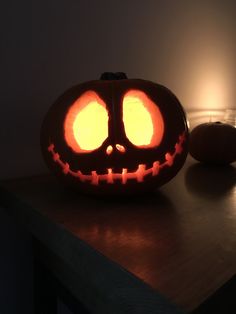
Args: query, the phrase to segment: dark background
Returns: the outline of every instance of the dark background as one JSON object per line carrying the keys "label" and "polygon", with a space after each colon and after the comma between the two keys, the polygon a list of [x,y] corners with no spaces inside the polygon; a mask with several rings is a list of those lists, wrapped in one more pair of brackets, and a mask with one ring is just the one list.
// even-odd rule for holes
{"label": "dark background", "polygon": [[198,109],[218,109],[235,107],[236,91],[235,87],[236,77],[236,5],[234,0],[221,1],[217,0],[182,1],[164,0],[128,0],[124,1],[108,0],[27,0],[21,1],[9,0],[1,3],[1,56],[0,131],[1,155],[0,178],[29,175],[46,171],[39,148],[39,132],[42,119],[50,105],[61,93],[74,84],[99,77],[103,71],[125,71],[130,78],[144,78],[166,85],[176,94],[187,111]]}
{"label": "dark background", "polygon": [[[235,108],[236,91],[235,87],[236,77],[236,4],[235,0],[217,1],[129,0],[124,1],[108,0],[39,0],[25,1],[9,0],[1,3],[1,51],[0,136],[0,179],[31,175],[47,171],[41,156],[39,145],[39,133],[41,122],[46,111],[58,95],[72,85],[84,81],[98,78],[103,71],[125,71],[130,78],[144,78],[166,85],[176,94],[187,111],[198,110],[222,110],[226,108]],[[32,313],[32,259],[28,234],[19,226],[12,221],[0,210],[0,243],[1,247],[0,268],[0,314]]]}

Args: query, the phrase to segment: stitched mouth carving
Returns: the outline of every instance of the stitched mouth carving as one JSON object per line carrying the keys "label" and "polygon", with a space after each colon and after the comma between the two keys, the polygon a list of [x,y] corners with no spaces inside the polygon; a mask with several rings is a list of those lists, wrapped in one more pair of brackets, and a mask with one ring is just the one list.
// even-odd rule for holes
{"label": "stitched mouth carving", "polygon": [[98,174],[95,170],[91,171],[91,174],[84,174],[79,170],[72,170],[68,162],[64,162],[61,158],[59,154],[55,149],[55,145],[53,143],[48,146],[48,151],[51,153],[53,161],[61,167],[62,171],[65,175],[69,174],[77,178],[82,182],[88,181],[93,185],[99,185],[99,182],[105,181],[109,184],[114,184],[115,180],[119,180],[122,184],[126,184],[127,180],[134,179],[139,183],[143,182],[145,177],[148,175],[157,176],[161,170],[165,167],[172,166],[177,155],[182,153],[183,148],[183,144],[186,139],[186,135],[184,131],[179,137],[178,141],[175,145],[174,151],[172,154],[168,152],[165,155],[165,161],[161,163],[158,160],[153,162],[153,166],[149,168],[144,164],[139,164],[135,172],[128,172],[128,168],[122,168],[122,172],[120,173],[113,172],[112,168],[107,168],[107,173],[103,174]]}

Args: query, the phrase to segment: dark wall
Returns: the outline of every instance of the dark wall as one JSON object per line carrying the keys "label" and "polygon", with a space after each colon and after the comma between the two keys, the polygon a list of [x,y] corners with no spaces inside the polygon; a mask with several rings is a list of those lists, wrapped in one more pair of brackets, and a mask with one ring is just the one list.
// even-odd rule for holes
{"label": "dark wall", "polygon": [[129,77],[144,78],[164,84],[174,91],[187,110],[201,108],[218,109],[235,107],[236,91],[234,84],[236,80],[236,40],[236,2],[232,0],[223,1],[219,0],[180,1],[166,0],[129,0],[125,1],[111,0],[29,0],[21,1],[9,0],[1,3],[1,74],[2,86],[0,96],[0,140],[1,146],[0,163],[0,178],[20,176],[46,171],[39,149],[39,136],[40,124],[47,109],[57,96],[70,86],[79,82],[98,78],[103,71],[125,71]]}

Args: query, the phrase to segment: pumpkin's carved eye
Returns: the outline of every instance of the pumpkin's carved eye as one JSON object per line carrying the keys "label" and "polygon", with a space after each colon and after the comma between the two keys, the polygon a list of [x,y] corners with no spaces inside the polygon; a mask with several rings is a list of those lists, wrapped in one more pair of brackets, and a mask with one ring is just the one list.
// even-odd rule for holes
{"label": "pumpkin's carved eye", "polygon": [[64,133],[65,139],[67,143],[75,152],[80,153],[85,153],[90,152],[100,147],[105,140],[108,136],[108,112],[105,104],[103,100],[93,91],[87,91],[78,98],[72,105],[67,112],[66,117],[64,123]]}
{"label": "pumpkin's carved eye", "polygon": [[123,119],[126,135],[129,140],[135,145],[139,147],[145,148],[149,148],[158,146],[161,142],[163,137],[164,131],[164,123],[162,115],[157,105],[143,92],[139,90],[129,90],[125,95],[123,99]]}

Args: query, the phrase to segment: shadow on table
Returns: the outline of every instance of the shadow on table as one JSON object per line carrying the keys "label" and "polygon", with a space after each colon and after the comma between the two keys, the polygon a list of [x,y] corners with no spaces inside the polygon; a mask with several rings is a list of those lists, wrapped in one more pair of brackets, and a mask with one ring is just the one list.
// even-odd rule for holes
{"label": "shadow on table", "polygon": [[230,191],[235,185],[236,181],[236,169],[234,166],[230,165],[221,166],[211,165],[197,163],[189,167],[185,175],[186,186],[190,193],[193,193],[204,197],[208,196],[209,197],[219,198]]}

